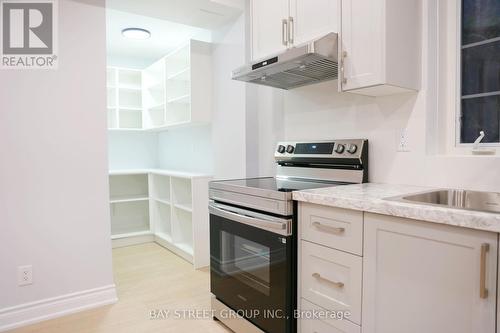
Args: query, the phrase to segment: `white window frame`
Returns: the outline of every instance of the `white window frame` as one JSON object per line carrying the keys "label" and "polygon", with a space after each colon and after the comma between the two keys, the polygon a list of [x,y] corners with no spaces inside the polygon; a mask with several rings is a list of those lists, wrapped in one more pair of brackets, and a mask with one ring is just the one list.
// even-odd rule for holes
{"label": "white window frame", "polygon": [[[473,145],[472,143],[461,143],[461,125],[462,103],[462,91],[461,87],[462,81],[462,0],[456,0],[456,15],[455,19],[457,23],[455,32],[456,38],[456,76],[455,74],[456,82],[456,96],[454,112],[455,112],[455,148],[461,150],[458,152],[464,152],[464,150],[470,151]],[[497,153],[500,152],[500,142],[496,142],[494,143],[481,143],[480,147],[497,148]],[[483,95],[488,96],[489,92]],[[500,39],[499,37],[495,39]]]}

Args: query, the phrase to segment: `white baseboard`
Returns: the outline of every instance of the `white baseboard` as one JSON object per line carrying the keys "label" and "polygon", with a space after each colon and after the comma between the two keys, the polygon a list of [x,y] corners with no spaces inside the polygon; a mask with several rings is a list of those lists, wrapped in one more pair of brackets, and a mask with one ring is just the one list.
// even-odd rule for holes
{"label": "white baseboard", "polygon": [[192,264],[194,263],[193,255],[188,253],[185,251],[176,246],[168,240],[167,240],[160,236],[155,236],[155,237],[154,241],[158,244],[162,246],[171,252],[177,255]]}
{"label": "white baseboard", "polygon": [[24,304],[8,308],[0,309],[0,332],[1,332],[42,321],[101,306],[115,303],[117,299],[115,284],[111,285],[84,291],[74,293]]}
{"label": "white baseboard", "polygon": [[152,234],[150,235],[132,236],[130,237],[114,239],[112,241],[112,248],[117,248],[130,246],[137,245],[154,242],[154,237]]}

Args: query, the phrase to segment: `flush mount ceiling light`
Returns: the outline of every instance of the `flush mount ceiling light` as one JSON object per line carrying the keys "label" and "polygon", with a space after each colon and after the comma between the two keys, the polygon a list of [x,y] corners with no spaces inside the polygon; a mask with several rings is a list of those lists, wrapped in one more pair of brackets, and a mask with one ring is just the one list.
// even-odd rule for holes
{"label": "flush mount ceiling light", "polygon": [[151,33],[148,30],[140,28],[127,28],[122,30],[122,35],[126,38],[138,40],[143,40],[147,39],[151,37]]}

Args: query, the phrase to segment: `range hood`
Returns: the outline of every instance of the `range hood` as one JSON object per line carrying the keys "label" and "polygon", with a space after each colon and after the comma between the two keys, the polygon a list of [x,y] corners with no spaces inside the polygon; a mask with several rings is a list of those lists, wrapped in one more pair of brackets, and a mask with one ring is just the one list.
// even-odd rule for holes
{"label": "range hood", "polygon": [[232,72],[232,79],[257,84],[264,85],[287,90],[324,81],[337,79],[338,75],[338,33],[329,33],[323,37],[298,47],[291,48],[282,53],[268,59],[249,64],[237,69]]}

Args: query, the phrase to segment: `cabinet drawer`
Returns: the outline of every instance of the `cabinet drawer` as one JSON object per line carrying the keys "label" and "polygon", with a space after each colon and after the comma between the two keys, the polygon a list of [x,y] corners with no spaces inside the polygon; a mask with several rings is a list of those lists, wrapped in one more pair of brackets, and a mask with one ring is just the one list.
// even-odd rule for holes
{"label": "cabinet drawer", "polygon": [[331,311],[350,311],[350,315],[349,320],[357,324],[361,325],[362,258],[357,256],[304,241],[301,241],[301,294],[303,298]]}
{"label": "cabinet drawer", "polygon": [[302,316],[299,320],[300,330],[301,328],[301,333],[361,333],[361,327],[349,321],[344,319],[340,320],[334,319],[307,319],[309,314],[309,316],[315,313],[323,314],[326,310],[302,298],[300,308],[302,312]]}
{"label": "cabinet drawer", "polygon": [[300,203],[299,222],[301,230],[301,238],[312,242],[340,250],[356,254],[362,256],[363,222],[363,212],[324,206],[306,203]]}

